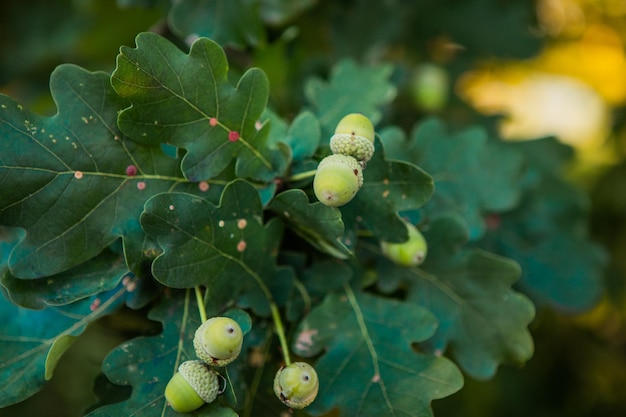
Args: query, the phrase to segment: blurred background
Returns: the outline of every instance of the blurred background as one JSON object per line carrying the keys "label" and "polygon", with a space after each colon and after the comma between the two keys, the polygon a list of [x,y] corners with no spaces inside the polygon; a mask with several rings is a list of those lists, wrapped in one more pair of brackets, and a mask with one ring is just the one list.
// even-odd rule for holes
{"label": "blurred background", "polygon": [[[492,417],[509,416],[617,417],[626,415],[626,18],[626,0],[414,0],[274,1],[236,0],[242,9],[263,13],[264,27],[243,37],[230,37],[227,31],[212,28],[215,39],[227,47],[233,78],[252,65],[265,69],[271,83],[270,105],[288,118],[304,106],[303,80],[312,75],[325,77],[335,60],[349,56],[362,63],[392,62],[399,95],[382,120],[409,129],[418,120],[436,114],[454,127],[483,122],[511,141],[553,136],[572,147],[575,155],[565,175],[587,195],[590,212],[589,232],[610,256],[603,277],[605,286],[604,297],[590,309],[572,312],[541,304],[531,328],[536,344],[536,354],[521,370],[503,366],[492,381],[476,381],[466,378],[466,387],[454,396],[433,403],[436,417]],[[58,64],[72,63],[90,70],[113,71],[119,46],[134,44],[135,34],[152,29],[174,40],[183,48],[194,38],[173,11],[186,0],[32,0],[0,2],[0,90],[41,114],[52,115],[56,109],[47,87],[50,74]],[[95,400],[90,387],[107,382],[98,377],[101,358],[113,347],[130,336],[155,330],[135,312],[124,311],[97,324],[64,357],[52,381],[41,393],[21,404],[0,411],[0,416],[29,415],[79,416]],[[211,2],[195,0],[194,5]]]}

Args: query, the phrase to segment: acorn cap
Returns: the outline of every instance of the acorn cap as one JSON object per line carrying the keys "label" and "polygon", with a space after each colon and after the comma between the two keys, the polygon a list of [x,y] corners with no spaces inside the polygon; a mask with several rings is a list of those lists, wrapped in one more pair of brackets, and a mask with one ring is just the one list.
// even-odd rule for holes
{"label": "acorn cap", "polygon": [[335,154],[340,154],[352,156],[358,161],[362,161],[366,162],[370,160],[373,155],[375,150],[373,142],[362,136],[348,133],[337,133],[330,138],[330,145],[331,151]]}
{"label": "acorn cap", "polygon": [[200,407],[205,403],[209,403],[214,401],[219,393],[219,383],[217,373],[211,369],[208,365],[201,361],[197,360],[188,360],[179,365],[178,371],[167,384],[165,391],[165,397],[167,401],[174,410],[180,412],[190,412]]}

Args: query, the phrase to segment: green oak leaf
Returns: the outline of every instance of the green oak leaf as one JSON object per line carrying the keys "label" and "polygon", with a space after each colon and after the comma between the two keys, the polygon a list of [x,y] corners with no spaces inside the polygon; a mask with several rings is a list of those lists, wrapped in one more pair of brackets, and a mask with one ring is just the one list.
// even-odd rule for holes
{"label": "green oak leaf", "polygon": [[253,186],[243,180],[236,180],[225,187],[219,207],[197,196],[184,193],[163,193],[154,197],[146,203],[145,210],[141,217],[142,226],[147,233],[156,238],[163,250],[153,263],[152,271],[156,279],[168,286],[178,288],[188,288],[200,285],[206,286],[210,294],[224,286],[238,292],[244,284],[249,285],[258,293],[260,289],[268,300],[272,296],[263,280],[271,280],[276,271],[275,261],[283,229],[281,222],[275,218],[264,225],[262,221],[263,211],[258,195]]}
{"label": "green oak leaf", "polygon": [[416,126],[408,142],[403,134],[396,129],[391,129],[380,133],[389,157],[405,160],[417,164],[432,175],[435,182],[435,192],[432,199],[424,208],[427,216],[434,217],[443,213],[457,212],[463,215],[470,227],[472,239],[480,238],[485,230],[485,222],[483,217],[485,212],[502,212],[512,208],[520,201],[524,169],[523,155],[515,150],[489,140],[486,130],[479,127],[470,128],[457,133],[448,133],[444,124],[436,119],[431,119]]}
{"label": "green oak leaf", "polygon": [[376,138],[375,147],[375,153],[363,171],[364,181],[363,185],[353,200],[347,205],[341,208],[346,226],[346,233],[344,240],[348,247],[354,246],[356,239],[356,226],[361,223],[372,231],[375,236],[381,240],[392,242],[402,242],[408,238],[406,227],[398,213],[401,211],[418,209],[428,201],[433,192],[433,179],[424,171],[411,163],[387,159],[381,142]]}
{"label": "green oak leaf", "polygon": [[351,251],[342,243],[341,239],[344,231],[344,227],[340,210],[336,208],[326,206],[319,202],[311,203],[304,191],[297,189],[291,189],[278,194],[271,203],[268,208],[273,211],[297,234],[317,249],[340,259],[346,259],[351,255]]}
{"label": "green oak leaf", "polygon": [[429,246],[428,256],[420,268],[402,268],[389,263],[379,271],[381,279],[396,275],[405,281],[407,288],[407,302],[415,303],[428,309],[438,318],[439,326],[433,337],[421,344],[422,348],[439,355],[449,349],[462,368],[470,375],[478,379],[487,379],[494,375],[499,364],[504,362],[523,363],[532,356],[534,348],[532,338],[526,326],[534,319],[534,306],[525,296],[510,288],[520,278],[520,267],[516,262],[478,249],[464,248],[469,238],[468,226],[458,217],[441,217],[433,222],[424,234]]}
{"label": "green oak leaf", "polygon": [[490,214],[489,219],[490,226],[480,246],[512,258],[522,265],[522,274],[519,287],[538,303],[551,305],[565,311],[578,312],[591,308],[600,300],[604,289],[604,270],[608,260],[606,252],[589,238],[588,226],[590,203],[584,192],[565,180],[561,171],[573,156],[572,149],[551,138],[511,144],[525,154],[529,165],[528,186],[521,203],[513,210],[500,214]]}
{"label": "green oak leaf", "polygon": [[[138,417],[163,416],[183,416],[169,407],[164,396],[165,387],[183,361],[197,359],[193,346],[193,338],[195,331],[201,323],[193,291],[177,291],[167,295],[160,303],[148,313],[149,318],[163,323],[163,332],[156,336],[135,338],[124,343],[109,353],[103,363],[103,372],[114,383],[120,385],[129,385],[133,387],[131,396],[126,401],[101,407],[88,414],[89,417],[100,417],[130,415]],[[220,406],[218,400],[202,407],[188,415],[208,417],[236,417],[237,415],[232,409]],[[233,315],[234,320],[243,320],[242,330],[248,331],[250,318],[244,312]]]}
{"label": "green oak leaf", "polygon": [[113,253],[107,250],[92,259],[67,271],[47,277],[31,280],[17,279],[7,269],[0,277],[0,284],[7,297],[14,303],[25,308],[41,310],[49,306],[57,306],[69,304],[84,298],[115,288],[119,283],[129,272],[122,256]]}
{"label": "green oak leaf", "polygon": [[152,33],[141,33],[136,38],[136,48],[122,47],[117,59],[117,66],[111,77],[111,82],[116,92],[131,102],[132,106],[119,113],[118,123],[121,130],[138,142],[152,145],[167,144],[187,150],[181,162],[184,176],[193,182],[215,178],[236,158],[235,172],[238,177],[255,179],[268,182],[285,170],[289,155],[285,146],[268,146],[269,125],[258,124],[268,100],[269,88],[266,76],[260,69],[252,68],[243,75],[235,88],[228,81],[228,65],[224,51],[218,44],[206,38],[196,39],[187,55],[164,37]]}
{"label": "green oak leaf", "polygon": [[40,390],[51,375],[59,358],[70,345],[72,338],[79,336],[88,324],[103,316],[111,313],[123,304],[128,289],[121,285],[113,290],[95,295],[65,306],[51,307],[37,311],[17,307],[4,297],[0,297],[0,320],[2,324],[0,331],[0,378],[3,382],[3,388],[0,392],[0,408],[22,401]]}
{"label": "green oak leaf", "polygon": [[116,125],[117,115],[128,103],[115,94],[106,73],[92,73],[72,65],[62,65],[51,74],[50,88],[59,111],[52,117],[44,117],[34,114],[6,96],[0,96],[0,218],[1,224],[25,228],[26,236],[13,248],[8,262],[11,273],[20,278],[35,278],[56,274],[91,259],[118,238],[123,238],[130,270],[137,270],[142,257],[145,235],[139,225],[138,218],[145,201],[154,194],[171,189],[185,179],[180,175],[179,162],[165,155],[160,148],[140,145],[122,136]]}
{"label": "green oak leaf", "polygon": [[411,346],[432,336],[438,324],[433,315],[418,305],[360,293],[356,294],[346,285],[344,292],[331,294],[306,317],[297,328],[292,345],[294,352],[307,358],[324,352],[314,365],[320,380],[320,390],[316,399],[306,410],[315,415],[321,415],[337,406],[343,414],[356,417],[400,415],[420,417],[432,416],[430,401],[451,395],[463,386],[463,376],[450,360],[445,358],[419,353]]}
{"label": "green oak leaf", "polygon": [[373,67],[359,66],[351,59],[344,59],[335,65],[331,71],[330,78],[327,82],[317,78],[310,78],[305,86],[305,94],[313,108],[322,126],[322,143],[328,144],[337,124],[347,113],[361,113],[368,117],[375,126],[382,119],[382,113],[380,108],[392,101],[396,94],[396,88],[389,80],[393,70],[393,66],[386,64]]}
{"label": "green oak leaf", "polygon": [[251,46],[257,46],[265,42],[265,31],[259,13],[259,0],[231,0],[227,1],[203,0],[186,0],[178,2],[174,2],[168,16],[168,20],[173,30],[182,38],[205,37],[213,39],[217,43],[225,45],[232,45],[240,47]]}

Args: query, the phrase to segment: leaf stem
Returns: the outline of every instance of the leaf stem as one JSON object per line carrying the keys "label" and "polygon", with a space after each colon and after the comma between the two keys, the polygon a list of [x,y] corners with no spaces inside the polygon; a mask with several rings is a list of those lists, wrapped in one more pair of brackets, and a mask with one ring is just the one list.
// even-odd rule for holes
{"label": "leaf stem", "polygon": [[199,312],[202,324],[203,323],[208,320],[207,319],[207,315],[205,306],[204,302],[204,298],[201,290],[199,286],[195,286],[194,288]]}
{"label": "leaf stem", "polygon": [[314,176],[317,170],[308,170],[310,171],[306,171],[295,174],[284,178],[284,181],[289,182],[293,182],[303,180]]}
{"label": "leaf stem", "polygon": [[278,336],[283,354],[284,361],[286,366],[289,366],[291,362],[290,357],[289,350],[286,339],[284,328],[277,305],[272,301],[270,301],[270,306],[273,320],[275,325],[275,329]]}

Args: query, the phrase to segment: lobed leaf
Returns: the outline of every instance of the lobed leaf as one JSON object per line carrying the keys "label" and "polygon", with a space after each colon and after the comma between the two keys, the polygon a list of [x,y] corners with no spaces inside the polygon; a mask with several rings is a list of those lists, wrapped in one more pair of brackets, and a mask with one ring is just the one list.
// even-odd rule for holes
{"label": "lobed leaf", "polygon": [[342,243],[341,239],[344,231],[344,227],[339,209],[326,206],[319,202],[310,203],[306,194],[301,189],[291,189],[278,194],[271,203],[268,208],[273,211],[297,234],[318,250],[340,259],[346,259],[351,255],[351,251]]}
{"label": "lobed leaf", "polygon": [[368,117],[375,126],[382,119],[381,107],[392,101],[396,94],[396,87],[388,81],[394,68],[390,65],[381,65],[373,67],[358,66],[353,60],[345,59],[335,65],[331,71],[330,78],[327,82],[317,78],[310,78],[305,86],[305,94],[312,106],[322,126],[322,143],[328,144],[337,124],[347,113],[361,113]]}
{"label": "lobed leaf", "polygon": [[343,293],[329,294],[324,301],[309,314],[299,326],[292,347],[297,354],[308,357],[324,352],[315,365],[320,381],[320,389],[317,399],[306,409],[314,415],[320,415],[337,406],[342,414],[358,417],[387,415],[432,416],[430,401],[450,395],[463,387],[463,378],[458,369],[447,359],[418,353],[412,347],[413,343],[428,339],[436,329],[437,323],[434,317],[426,310],[416,305],[360,293],[356,294],[347,285]]}
{"label": "lobed leaf", "polygon": [[364,181],[363,185],[353,200],[347,205],[342,208],[346,230],[343,243],[349,242],[348,247],[354,246],[356,241],[355,228],[361,223],[372,231],[375,236],[381,240],[392,242],[400,242],[406,240],[408,236],[406,228],[398,212],[418,209],[428,201],[433,192],[433,180],[425,171],[410,163],[402,161],[388,160],[381,142],[377,139],[375,145],[375,153],[363,171]]}
{"label": "lobed leaf", "polygon": [[129,100],[133,105],[120,113],[118,122],[121,130],[138,142],[154,145],[169,144],[187,151],[182,160],[182,169],[186,178],[193,182],[215,178],[235,159],[235,176],[269,182],[284,171],[288,160],[287,150],[280,146],[270,147],[268,143],[268,125],[258,125],[267,102],[269,91],[268,79],[261,70],[253,68],[246,72],[234,88],[228,80],[228,66],[224,51],[217,43],[205,38],[198,38],[187,55],[165,38],[152,33],[141,33],[136,38],[136,48],[122,47],[117,59],[117,66],[111,77],[112,86],[119,95]]}
{"label": "lobed leaf", "polygon": [[510,288],[520,277],[520,266],[513,261],[481,250],[464,248],[469,238],[469,230],[459,217],[443,217],[434,221],[424,234],[429,246],[429,253],[421,268],[403,268],[387,264],[380,274],[384,279],[395,274],[403,279],[407,286],[407,300],[429,309],[437,318],[440,324],[433,337],[421,344],[424,349],[439,355],[449,349],[462,368],[473,377],[480,379],[491,378],[495,373],[498,365],[505,362],[522,363],[532,356],[534,348],[532,338],[526,326],[534,319],[534,306],[525,296]]}
{"label": "lobed leaf", "polygon": [[[282,235],[282,224],[274,219],[264,225],[262,221],[263,212],[258,195],[253,186],[243,180],[236,180],[226,186],[218,206],[194,195],[182,193],[164,193],[156,196],[147,202],[141,218],[142,225],[146,232],[157,239],[163,251],[153,262],[152,271],[156,279],[168,286],[178,288],[188,288],[200,285],[207,286],[209,293],[220,292],[227,288],[231,298],[249,284],[258,293],[264,294],[266,299],[272,298],[263,280],[270,280],[276,272],[275,260]],[[255,307],[266,311],[268,305],[264,305]]]}
{"label": "lobed leaf", "polygon": [[89,72],[73,65],[62,65],[52,73],[50,81],[52,94],[59,110],[53,117],[44,117],[31,113],[8,97],[0,96],[0,215],[2,224],[24,228],[27,234],[12,250],[8,263],[11,273],[19,278],[37,278],[65,271],[94,257],[118,238],[123,237],[128,263],[132,270],[138,270],[146,237],[139,226],[138,219],[145,201],[154,194],[173,188],[182,181],[176,159],[165,156],[159,147],[143,146],[130,141],[116,127],[117,113],[128,104],[113,92],[107,74]]}
{"label": "lobed leaf", "polygon": [[435,118],[417,125],[408,141],[398,130],[389,130],[381,134],[387,152],[390,158],[403,159],[418,165],[432,175],[435,183],[435,192],[430,202],[423,208],[427,215],[434,218],[443,213],[456,212],[461,214],[469,224],[472,239],[480,238],[485,230],[485,221],[483,217],[485,212],[501,212],[513,208],[519,201],[521,197],[522,182],[524,178],[524,159],[520,153],[509,147],[504,147],[490,141],[484,129],[476,127],[452,134],[448,133],[443,123]]}
{"label": "lobed leaf", "polygon": [[112,312],[124,303],[124,298],[128,291],[126,287],[120,285],[116,289],[95,295],[65,306],[51,307],[38,311],[19,308],[3,297],[0,297],[0,321],[4,324],[0,330],[0,378],[3,382],[3,388],[0,392],[0,408],[22,401],[39,391],[50,377],[59,358],[70,346],[69,342],[82,333],[88,324],[103,316]]}

